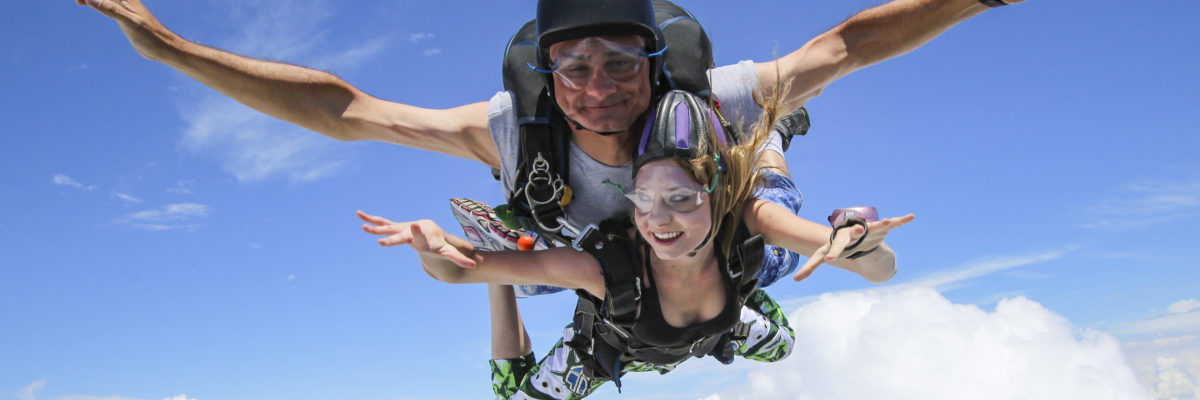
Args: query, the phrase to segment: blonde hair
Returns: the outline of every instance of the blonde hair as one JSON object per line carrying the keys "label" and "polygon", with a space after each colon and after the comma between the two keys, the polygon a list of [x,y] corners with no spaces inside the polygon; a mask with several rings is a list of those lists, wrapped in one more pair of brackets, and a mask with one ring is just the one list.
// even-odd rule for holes
{"label": "blonde hair", "polygon": [[[708,140],[700,140],[697,152],[700,156],[689,160],[674,159],[697,183],[712,186],[714,176],[720,173],[714,186],[710,195],[712,215],[712,226],[707,239],[722,249],[729,249],[742,217],[745,206],[762,185],[764,173],[756,167],[760,157],[760,151],[771,138],[772,128],[788,86],[780,84],[775,87],[774,95],[765,95],[760,92],[755,93],[756,100],[762,106],[763,112],[756,122],[749,127],[751,135],[743,135],[740,143],[725,148],[718,144],[724,141],[716,136],[725,129],[707,129]],[[729,125],[713,103],[708,105],[715,111],[722,122]],[[722,163],[726,171],[720,172]],[[715,159],[714,154],[721,159]]]}

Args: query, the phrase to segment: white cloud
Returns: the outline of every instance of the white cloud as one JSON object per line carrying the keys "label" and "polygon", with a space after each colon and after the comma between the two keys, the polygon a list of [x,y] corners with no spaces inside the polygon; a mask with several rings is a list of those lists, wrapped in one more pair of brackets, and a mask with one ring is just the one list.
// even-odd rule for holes
{"label": "white cloud", "polygon": [[1185,299],[1172,304],[1168,308],[1168,313],[1186,313],[1200,308],[1200,302],[1195,299]]}
{"label": "white cloud", "polygon": [[20,400],[35,400],[37,391],[38,391],[46,385],[47,381],[46,379],[42,379],[29,384],[21,389],[17,394],[17,398]]}
{"label": "white cloud", "polygon": [[789,358],[776,364],[759,364],[749,373],[747,385],[709,399],[1016,399],[1149,399],[1149,395],[1126,362],[1116,338],[1099,331],[1076,329],[1063,317],[1024,297],[1001,300],[992,313],[973,305],[954,304],[931,288],[909,288],[901,290],[828,293],[788,315],[796,334],[796,347]]}
{"label": "white cloud", "polygon": [[428,57],[440,54],[443,51],[439,48],[431,48],[423,51],[422,52],[423,55]]}
{"label": "white cloud", "polygon": [[79,182],[65,175],[61,174],[57,174],[52,177],[53,183],[59,185],[75,187],[82,190],[87,191],[95,190],[98,186],[90,185],[86,185]]}
{"label": "white cloud", "polygon": [[136,197],[127,194],[116,192],[112,192],[113,196],[114,196],[128,204],[133,204],[140,203],[143,201]]}
{"label": "white cloud", "polygon": [[146,210],[130,213],[116,220],[117,223],[125,224],[139,229],[155,231],[172,230],[187,230],[191,231],[199,228],[199,225],[192,222],[194,219],[206,217],[209,212],[209,207],[203,204],[189,203],[179,203],[165,206],[159,209]]}
{"label": "white cloud", "polygon": [[1194,335],[1185,335],[1173,337],[1159,338],[1143,342],[1133,342],[1125,344],[1125,351],[1140,381],[1148,387],[1156,399],[1200,399],[1200,338]]}

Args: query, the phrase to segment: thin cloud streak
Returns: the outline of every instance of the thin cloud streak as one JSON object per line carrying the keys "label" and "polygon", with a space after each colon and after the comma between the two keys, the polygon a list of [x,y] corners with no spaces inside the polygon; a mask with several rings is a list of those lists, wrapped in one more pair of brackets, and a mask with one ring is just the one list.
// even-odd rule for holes
{"label": "thin cloud streak", "polygon": [[192,203],[179,203],[165,206],[159,209],[145,210],[128,214],[116,220],[116,223],[130,226],[138,229],[150,231],[161,231],[178,230],[195,231],[201,226],[190,221],[207,217],[210,211],[207,205]]}
{"label": "thin cloud streak", "polygon": [[97,189],[98,187],[94,185],[87,185],[74,180],[68,176],[61,174],[57,174],[52,177],[53,183],[57,185],[68,186],[75,187],[84,191],[91,191]]}
{"label": "thin cloud streak", "polygon": [[912,282],[893,285],[897,287],[931,287],[945,290],[961,282],[998,272],[1054,260],[1062,257],[1073,250],[1073,249],[1054,251],[1037,254],[1006,257],[997,257],[971,262],[955,268],[931,274]]}
{"label": "thin cloud streak", "polygon": [[126,194],[117,192],[113,192],[112,195],[117,198],[128,204],[135,204],[140,203],[143,201],[136,197]]}
{"label": "thin cloud streak", "polygon": [[40,390],[46,385],[47,381],[46,379],[42,379],[31,383],[20,390],[17,394],[17,398],[20,400],[36,400],[36,393]]}
{"label": "thin cloud streak", "polygon": [[1088,207],[1093,219],[1080,225],[1085,228],[1094,229],[1098,228],[1123,229],[1146,226],[1200,215],[1200,180],[1191,178],[1179,181],[1143,181],[1126,184],[1120,191],[1120,198]]}
{"label": "thin cloud streak", "polygon": [[1174,334],[1192,332],[1200,332],[1200,310],[1192,310],[1187,312],[1171,313],[1145,319],[1117,324],[1105,330],[1118,335]]}

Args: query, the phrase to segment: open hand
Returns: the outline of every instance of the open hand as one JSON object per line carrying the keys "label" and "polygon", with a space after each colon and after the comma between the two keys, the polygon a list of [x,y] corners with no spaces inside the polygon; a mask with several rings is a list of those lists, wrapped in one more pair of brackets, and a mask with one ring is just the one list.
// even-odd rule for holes
{"label": "open hand", "polygon": [[118,22],[122,30],[138,53],[151,60],[160,60],[171,48],[166,42],[175,36],[160,23],[139,0],[75,0],[76,4],[89,6],[94,9]]}
{"label": "open hand", "polygon": [[805,264],[797,271],[793,278],[796,282],[806,278],[814,272],[817,267],[823,263],[835,260],[842,255],[848,245],[855,242],[865,234],[866,238],[851,251],[864,251],[872,249],[882,244],[888,233],[893,229],[911,222],[915,217],[912,213],[904,216],[885,219],[868,223],[867,229],[860,225],[851,225],[838,230],[835,234],[831,243],[827,243],[818,248]]}
{"label": "open hand", "polygon": [[462,253],[459,248],[449,243],[448,236],[444,230],[430,219],[397,223],[382,217],[370,215],[362,211],[357,211],[358,217],[366,222],[362,227],[366,233],[383,236],[377,242],[382,246],[409,245],[423,256],[432,256],[448,260],[463,268],[474,268],[476,264],[474,260]]}

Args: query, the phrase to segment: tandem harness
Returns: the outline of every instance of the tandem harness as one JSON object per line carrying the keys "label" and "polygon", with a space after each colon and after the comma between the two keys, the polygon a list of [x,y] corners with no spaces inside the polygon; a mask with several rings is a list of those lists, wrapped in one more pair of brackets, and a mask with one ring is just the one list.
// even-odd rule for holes
{"label": "tandem harness", "polygon": [[[618,217],[605,221],[599,228],[582,232],[576,243],[600,263],[606,289],[605,297],[601,300],[582,290],[577,290],[578,300],[574,318],[574,335],[565,345],[575,350],[584,366],[584,376],[612,379],[619,390],[623,366],[633,360],[672,358],[680,360],[693,356],[698,357],[711,353],[723,363],[731,363],[733,354],[730,340],[745,340],[749,332],[749,325],[739,322],[725,334],[700,338],[692,343],[671,348],[652,346],[642,343],[632,332],[641,302],[643,269],[649,266],[639,261],[637,242],[629,238],[627,232],[630,227],[628,218]],[[718,256],[724,256],[725,276],[736,290],[738,304],[744,305],[757,289],[756,275],[763,262],[764,241],[761,235],[751,235],[743,223],[737,229],[728,255],[718,249]]]}

